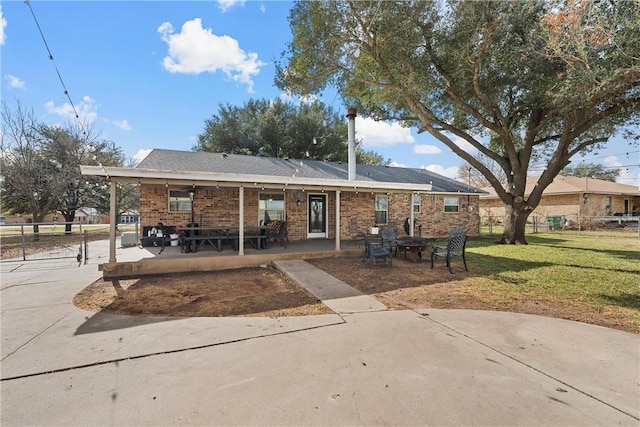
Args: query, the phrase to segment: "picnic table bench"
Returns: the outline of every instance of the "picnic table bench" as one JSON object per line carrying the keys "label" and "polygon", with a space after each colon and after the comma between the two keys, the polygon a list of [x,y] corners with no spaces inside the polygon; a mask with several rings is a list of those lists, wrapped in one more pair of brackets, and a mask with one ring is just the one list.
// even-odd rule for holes
{"label": "picnic table bench", "polygon": [[[239,247],[239,234],[231,233],[239,228],[237,227],[215,226],[217,227],[190,227],[182,228],[183,234],[179,236],[181,252],[196,252],[199,247],[207,244],[217,249],[217,251],[222,251],[222,242],[231,242],[233,249],[238,251]],[[264,249],[268,248],[268,234],[259,228],[249,227],[248,232],[244,234],[244,241],[249,243],[258,250]]]}

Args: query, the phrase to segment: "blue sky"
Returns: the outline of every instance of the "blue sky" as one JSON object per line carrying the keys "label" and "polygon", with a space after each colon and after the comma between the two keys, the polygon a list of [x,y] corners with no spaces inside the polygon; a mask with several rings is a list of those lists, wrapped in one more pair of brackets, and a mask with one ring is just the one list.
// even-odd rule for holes
{"label": "blue sky", "polygon": [[[3,98],[10,102],[16,99],[33,110],[40,121],[53,124],[62,124],[74,119],[73,110],[59,78],[59,73],[78,114],[106,139],[112,140],[123,149],[127,157],[139,159],[152,148],[190,150],[204,127],[204,121],[217,112],[220,103],[242,106],[251,98],[274,99],[287,96],[274,86],[275,65],[291,36],[287,18],[292,3],[287,1],[69,1],[31,1],[28,6],[23,0],[5,1],[0,6],[1,89]],[[431,136],[403,128],[395,123],[380,123],[358,116],[356,123],[357,137],[363,140],[364,148],[376,151],[395,165],[427,169],[456,179],[462,160]],[[623,167],[619,183],[639,186],[640,151],[621,140],[614,140],[600,154],[588,154],[583,161]],[[347,108],[333,92],[322,95],[321,100],[344,115]],[[54,60],[49,59],[47,49],[32,14],[32,9]],[[574,164],[583,160],[576,157]]]}

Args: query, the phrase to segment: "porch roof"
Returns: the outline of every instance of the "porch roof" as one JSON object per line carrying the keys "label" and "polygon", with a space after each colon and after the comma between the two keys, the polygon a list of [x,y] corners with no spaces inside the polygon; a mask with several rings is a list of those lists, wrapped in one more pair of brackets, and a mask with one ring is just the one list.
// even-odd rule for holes
{"label": "porch roof", "polygon": [[258,185],[271,188],[322,188],[326,190],[359,191],[367,190],[376,191],[402,191],[468,194],[480,194],[485,192],[457,181],[423,169],[356,164],[356,180],[348,181],[348,167],[346,163],[239,155],[219,153],[193,152],[159,149],[155,149],[135,168],[123,168],[92,166],[81,166],[82,174],[110,178],[120,182],[151,183],[165,183],[170,185],[223,186],[251,186]]}

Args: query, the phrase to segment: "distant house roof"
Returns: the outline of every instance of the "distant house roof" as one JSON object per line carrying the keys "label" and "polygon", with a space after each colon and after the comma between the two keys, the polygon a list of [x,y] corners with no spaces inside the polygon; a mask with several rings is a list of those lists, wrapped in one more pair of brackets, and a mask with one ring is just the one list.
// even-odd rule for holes
{"label": "distant house roof", "polygon": [[[553,195],[576,194],[587,193],[596,194],[619,195],[640,196],[640,192],[638,187],[613,182],[609,181],[590,178],[558,175],[548,187],[543,192],[544,195]],[[540,177],[534,177],[527,180],[526,184],[525,195],[529,195]],[[487,187],[482,189],[488,193],[480,197],[486,199],[498,197],[493,187]]]}
{"label": "distant house roof", "polygon": [[436,193],[481,194],[483,191],[447,177],[422,169],[357,164],[355,180],[348,180],[348,167],[346,163],[214,153],[155,149],[135,168],[81,165],[81,173],[86,176],[107,178],[114,182],[124,182],[146,184],[156,184],[161,183],[174,186],[209,186],[213,185],[243,187],[260,184],[264,188],[300,188],[351,191],[390,191]]}
{"label": "distant house roof", "polygon": [[[176,173],[185,173],[222,174],[229,177],[240,174],[250,180],[255,179],[259,182],[267,178],[281,178],[270,180],[280,182],[289,179],[291,183],[303,181],[319,184],[324,181],[349,185],[348,176],[348,163],[253,156],[231,154],[155,149],[135,168],[142,171],[168,171]],[[389,189],[398,183],[403,187],[417,186],[421,189],[436,192],[483,193],[478,189],[424,169],[356,164],[356,185],[369,185],[376,187],[382,183],[390,184]]]}

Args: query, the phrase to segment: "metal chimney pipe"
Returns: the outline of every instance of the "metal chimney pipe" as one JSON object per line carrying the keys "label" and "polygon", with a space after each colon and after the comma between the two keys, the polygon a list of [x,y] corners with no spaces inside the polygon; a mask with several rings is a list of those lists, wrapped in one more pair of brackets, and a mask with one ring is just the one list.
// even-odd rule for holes
{"label": "metal chimney pipe", "polygon": [[356,108],[349,108],[347,113],[348,123],[348,180],[352,181],[356,179],[356,162],[355,139],[355,126]]}

